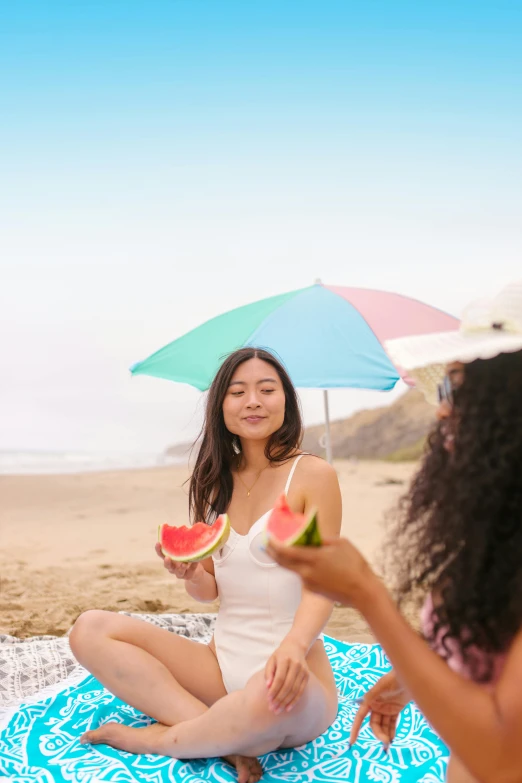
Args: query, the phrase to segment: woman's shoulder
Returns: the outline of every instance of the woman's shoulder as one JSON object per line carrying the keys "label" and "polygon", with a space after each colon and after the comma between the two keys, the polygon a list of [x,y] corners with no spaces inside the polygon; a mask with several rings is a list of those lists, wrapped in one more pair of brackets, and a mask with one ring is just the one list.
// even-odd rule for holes
{"label": "woman's shoulder", "polygon": [[299,463],[296,470],[304,480],[318,480],[323,481],[325,480],[338,482],[337,473],[333,466],[324,459],[316,455],[305,452],[300,452],[299,457]]}
{"label": "woman's shoulder", "polygon": [[297,505],[301,504],[303,510],[315,508],[318,512],[320,519],[320,529],[326,537],[334,537],[339,534],[342,516],[342,504],[341,491],[338,476],[333,466],[323,459],[312,455],[302,456],[297,466],[296,475],[296,482],[294,501]]}

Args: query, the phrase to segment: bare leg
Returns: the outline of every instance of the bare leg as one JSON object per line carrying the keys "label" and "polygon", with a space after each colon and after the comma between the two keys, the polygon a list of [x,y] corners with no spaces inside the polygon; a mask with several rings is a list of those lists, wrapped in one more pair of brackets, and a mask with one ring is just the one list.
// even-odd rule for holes
{"label": "bare leg", "polygon": [[134,753],[156,753],[182,759],[189,758],[203,758],[233,754],[249,756],[258,756],[281,747],[293,747],[311,740],[321,734],[333,721],[337,712],[337,699],[331,696],[313,674],[302,698],[292,712],[276,715],[269,710],[266,695],[266,686],[261,672],[252,677],[244,690],[232,693],[217,702],[204,714],[170,728],[159,724],[142,729],[135,729],[117,724],[107,724],[92,732],[88,732],[81,738],[82,742],[96,744],[103,743]]}
{"label": "bare leg", "polygon": [[[140,711],[168,727],[203,715],[210,705],[227,695],[214,653],[206,645],[183,638],[137,619],[98,610],[93,610],[81,615],[70,634],[71,649],[76,657],[109,691]],[[241,783],[253,783],[263,774],[259,763],[253,759],[229,758],[230,763],[236,766]]]}
{"label": "bare leg", "polygon": [[69,637],[71,648],[77,660],[114,694],[130,705],[160,722],[169,725],[201,715],[212,704],[226,694],[217,660],[208,646],[178,636],[137,619],[98,610],[90,610],[79,617]]}

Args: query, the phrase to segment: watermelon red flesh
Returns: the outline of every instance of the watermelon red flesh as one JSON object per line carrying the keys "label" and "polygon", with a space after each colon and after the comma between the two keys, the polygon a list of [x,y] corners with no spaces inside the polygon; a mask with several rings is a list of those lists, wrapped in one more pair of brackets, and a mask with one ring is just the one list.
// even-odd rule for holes
{"label": "watermelon red flesh", "polygon": [[178,562],[197,562],[208,557],[225,543],[230,530],[228,515],[224,514],[218,517],[212,525],[199,522],[189,527],[183,526],[178,527],[164,524],[159,527],[159,539],[163,554]]}
{"label": "watermelon red flesh", "polygon": [[282,543],[288,545],[318,546],[322,543],[317,524],[317,514],[313,512],[307,516],[303,514],[292,512],[289,506],[285,495],[282,495],[277,502],[268,520],[265,531],[267,539],[273,538]]}

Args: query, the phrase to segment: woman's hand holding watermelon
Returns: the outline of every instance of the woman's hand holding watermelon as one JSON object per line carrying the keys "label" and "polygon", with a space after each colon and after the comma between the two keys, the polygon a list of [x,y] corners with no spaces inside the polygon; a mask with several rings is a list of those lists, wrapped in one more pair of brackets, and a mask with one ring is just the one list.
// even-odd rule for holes
{"label": "woman's hand holding watermelon", "polygon": [[304,587],[312,592],[322,595],[330,600],[361,610],[362,605],[372,600],[376,585],[380,585],[379,580],[359,550],[345,538],[325,539],[320,547],[294,546],[286,546],[271,538],[267,547],[268,554],[280,565],[295,572],[301,577]]}
{"label": "woman's hand holding watermelon", "polygon": [[204,572],[204,568],[200,562],[192,563],[186,563],[173,561],[172,559],[163,555],[161,548],[161,544],[157,542],[155,547],[155,551],[162,560],[165,568],[179,579],[190,581],[197,577],[199,571]]}
{"label": "woman's hand holding watermelon", "polygon": [[210,603],[217,599],[217,586],[213,572],[212,560],[208,558],[205,560],[191,563],[176,561],[162,553],[161,542],[157,542],[155,548],[156,554],[162,559],[164,567],[167,571],[185,582],[185,588],[188,594],[194,599],[203,603]]}

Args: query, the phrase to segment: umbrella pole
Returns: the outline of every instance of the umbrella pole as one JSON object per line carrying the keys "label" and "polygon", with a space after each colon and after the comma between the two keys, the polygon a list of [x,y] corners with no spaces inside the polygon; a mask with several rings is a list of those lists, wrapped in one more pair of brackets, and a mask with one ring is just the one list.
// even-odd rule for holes
{"label": "umbrella pole", "polygon": [[325,417],[325,438],[326,458],[329,463],[332,464],[333,458],[332,451],[331,436],[330,425],[329,412],[329,408],[328,391],[324,388],[323,394]]}

